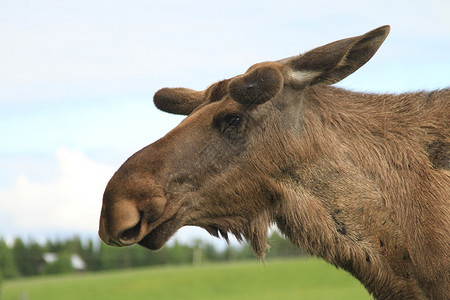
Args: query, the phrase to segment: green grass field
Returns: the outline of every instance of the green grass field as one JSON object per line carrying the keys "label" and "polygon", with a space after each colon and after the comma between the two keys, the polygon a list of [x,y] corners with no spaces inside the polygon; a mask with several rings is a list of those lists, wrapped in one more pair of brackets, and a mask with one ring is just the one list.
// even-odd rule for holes
{"label": "green grass field", "polygon": [[17,300],[21,299],[36,300],[50,300],[54,299],[71,300],[105,299],[110,300],[118,299],[122,300],[127,299],[206,299],[210,300],[219,299],[329,299],[371,299],[361,284],[348,274],[318,259],[309,258],[269,261],[264,264],[256,262],[244,262],[225,264],[213,264],[194,267],[190,266],[175,267],[159,267],[97,273],[13,280],[3,282],[1,300]]}

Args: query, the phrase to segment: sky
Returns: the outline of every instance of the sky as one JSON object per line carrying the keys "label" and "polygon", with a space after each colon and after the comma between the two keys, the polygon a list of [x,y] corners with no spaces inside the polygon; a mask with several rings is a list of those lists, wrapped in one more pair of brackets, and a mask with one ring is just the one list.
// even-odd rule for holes
{"label": "sky", "polygon": [[[164,0],[160,1],[138,0],[10,1],[0,0],[0,237],[11,239],[17,236],[39,240],[77,235],[96,238],[103,191],[112,174],[130,155],[161,137],[184,118],[159,112],[153,105],[153,94],[162,87],[185,87],[202,90],[214,82],[241,74],[254,63],[289,57],[336,40],[362,34],[382,25],[391,24],[391,33],[372,60],[336,86],[364,92],[396,93],[444,88],[450,86],[450,4],[449,0],[351,1],[316,0],[312,1],[261,1]],[[198,238],[221,244],[201,229],[189,227],[179,231],[175,238],[185,243]]]}

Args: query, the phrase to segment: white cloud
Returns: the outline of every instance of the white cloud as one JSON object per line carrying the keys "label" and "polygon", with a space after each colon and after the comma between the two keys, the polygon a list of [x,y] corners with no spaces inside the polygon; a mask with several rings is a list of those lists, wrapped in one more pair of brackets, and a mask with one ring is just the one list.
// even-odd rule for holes
{"label": "white cloud", "polygon": [[[55,153],[60,175],[56,180],[49,182],[40,182],[34,181],[24,175],[19,175],[12,186],[0,189],[0,236],[10,240],[16,236],[27,237],[33,237],[33,239],[43,240],[57,236],[71,236],[75,234],[84,234],[90,236],[95,236],[97,232],[104,188],[115,170],[112,166],[98,163],[88,158],[81,152],[61,147]],[[198,238],[215,245],[220,249],[225,248],[226,242],[212,237],[203,229],[196,227],[189,226],[180,229],[171,241],[177,240],[184,243],[191,243]],[[231,243],[236,245],[237,241],[232,238]]]}
{"label": "white cloud", "polygon": [[27,235],[31,236],[37,233],[48,232],[60,233],[65,232],[79,233],[84,232],[96,232],[101,206],[102,194],[107,182],[114,172],[114,167],[97,163],[89,159],[80,152],[74,151],[64,148],[59,148],[56,152],[56,158],[61,173],[58,179],[49,183],[32,182],[26,175],[20,175],[11,187],[0,190],[0,235],[6,236],[19,235]]}

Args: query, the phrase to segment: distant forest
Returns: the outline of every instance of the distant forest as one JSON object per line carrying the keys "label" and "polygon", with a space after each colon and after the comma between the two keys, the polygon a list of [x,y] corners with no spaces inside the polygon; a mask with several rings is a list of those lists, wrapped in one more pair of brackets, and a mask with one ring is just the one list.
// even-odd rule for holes
{"label": "distant forest", "polygon": [[[44,245],[31,240],[24,241],[20,238],[16,238],[12,245],[8,245],[4,240],[0,238],[0,280],[20,277],[91,271],[98,271],[116,269],[168,264],[172,265],[185,264],[199,264],[207,262],[217,262],[256,259],[249,245],[245,243],[237,247],[228,246],[225,250],[218,251],[213,245],[197,240],[191,245],[184,245],[176,241],[155,252],[136,245],[128,247],[116,248],[92,240],[82,241],[78,236],[65,240],[47,241]],[[301,256],[307,254],[293,245],[275,230],[269,237],[270,248],[267,252],[267,258],[278,257]],[[74,264],[74,255],[83,263]],[[46,258],[50,256],[54,258],[50,260]]]}

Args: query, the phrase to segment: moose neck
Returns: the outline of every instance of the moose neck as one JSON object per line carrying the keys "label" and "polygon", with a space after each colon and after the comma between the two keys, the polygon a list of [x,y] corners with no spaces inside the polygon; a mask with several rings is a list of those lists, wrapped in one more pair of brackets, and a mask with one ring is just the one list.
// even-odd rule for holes
{"label": "moose neck", "polygon": [[[292,157],[291,164],[286,164],[281,168],[280,183],[284,188],[284,196],[275,218],[277,226],[293,243],[330,262],[347,270],[360,280],[380,298],[389,298],[388,293],[395,293],[398,287],[386,285],[395,282],[394,277],[409,278],[413,272],[413,260],[426,266],[431,264],[423,254],[429,251],[440,251],[445,257],[445,247],[431,249],[425,243],[421,243],[412,236],[405,234],[409,227],[432,240],[439,240],[446,231],[427,230],[424,224],[431,220],[422,219],[419,223],[406,213],[426,209],[418,207],[414,198],[419,197],[436,197],[426,192],[433,183],[432,176],[426,154],[419,155],[415,149],[423,148],[430,134],[423,131],[417,120],[429,124],[438,120],[420,118],[420,109],[430,96],[426,93],[397,96],[391,95],[359,94],[331,87],[316,87],[305,91],[302,99],[304,108],[300,135],[291,144],[291,149],[297,149],[297,153]],[[428,216],[439,217],[440,211],[445,212],[445,200],[437,207],[429,208]],[[411,285],[411,297],[423,294],[415,285]],[[420,281],[423,274],[414,274],[422,286],[433,284]],[[433,190],[448,194],[450,190],[435,186]],[[419,251],[411,253],[409,245],[413,243]],[[441,199],[449,199],[443,194]]]}

